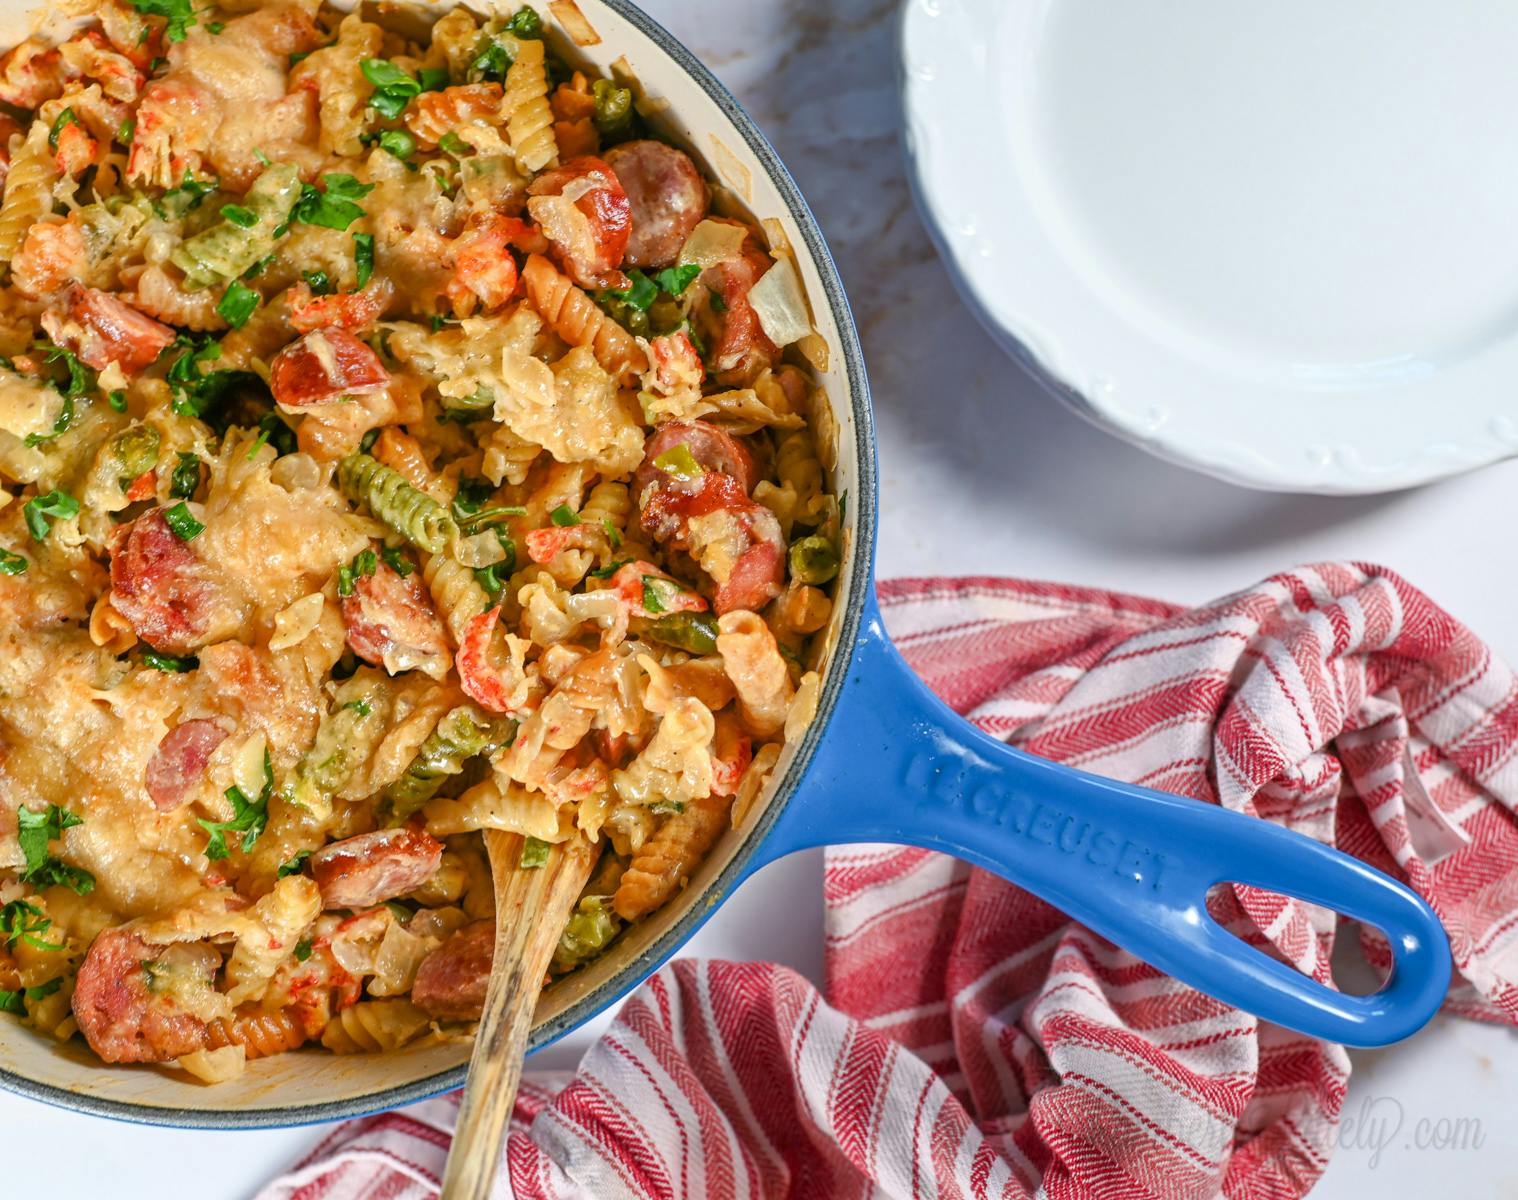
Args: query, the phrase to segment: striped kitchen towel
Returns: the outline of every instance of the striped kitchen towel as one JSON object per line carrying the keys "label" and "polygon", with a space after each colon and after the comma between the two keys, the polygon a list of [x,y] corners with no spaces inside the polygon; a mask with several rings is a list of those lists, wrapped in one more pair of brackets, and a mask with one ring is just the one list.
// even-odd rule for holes
{"label": "striped kitchen towel", "polygon": [[[775,964],[676,961],[634,994],[571,1079],[532,1078],[522,1092],[498,1194],[526,1198],[931,1197],[1295,1197],[1309,1191],[1331,1156],[1350,1067],[1344,1050],[1258,1021],[1166,977],[1012,885],[934,853],[886,846],[829,851],[826,869],[827,974],[823,991]],[[1195,610],[1089,589],[998,579],[919,579],[881,585],[888,626],[909,660],[942,696],[982,727],[1051,759],[1230,807],[1332,843],[1413,884],[1442,916],[1458,968],[1448,1007],[1460,1014],[1518,1024],[1517,690],[1513,673],[1464,627],[1396,575],[1374,566],[1327,564],[1292,571]],[[458,1104],[447,1098],[341,1126],[262,1198],[416,1198],[434,1195]],[[1325,980],[1336,935],[1357,935],[1370,962],[1387,963],[1384,943],[1320,910],[1240,887],[1219,895],[1216,911],[1235,931]]]}

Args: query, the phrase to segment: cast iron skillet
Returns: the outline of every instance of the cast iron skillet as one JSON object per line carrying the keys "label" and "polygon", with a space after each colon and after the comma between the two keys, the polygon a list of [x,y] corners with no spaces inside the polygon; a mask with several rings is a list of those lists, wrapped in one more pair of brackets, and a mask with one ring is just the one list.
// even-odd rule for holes
{"label": "cast iron skillet", "polygon": [[[602,71],[624,56],[649,93],[670,100],[663,121],[757,217],[778,218],[796,252],[818,327],[834,351],[824,378],[837,433],[823,439],[846,510],[845,554],[817,718],[777,765],[768,794],[718,846],[679,899],[623,935],[606,956],[546,992],[531,1045],[538,1049],[611,1006],[689,938],[720,901],[757,868],[798,849],[833,843],[893,841],[948,852],[1011,879],[1162,970],[1259,1017],[1333,1041],[1365,1047],[1393,1042],[1421,1028],[1441,1003],[1451,971],[1446,936],[1432,911],[1413,891],[1354,859],[1276,826],[1209,805],[1083,774],[1021,753],[978,732],[931,695],[896,653],[882,627],[871,578],[877,516],[873,423],[862,357],[843,288],[813,216],[769,143],[722,85],[689,52],[628,0],[578,0],[599,41],[575,52]],[[311,1050],[255,1062],[241,1079],[208,1089],[154,1068],[103,1067],[76,1042],[57,1045],[9,1020],[0,1022],[0,1086],[71,1109],[148,1123],[215,1128],[262,1127],[344,1118],[408,1103],[460,1086],[469,1054],[466,1044],[413,1047],[388,1055],[337,1057]],[[1396,965],[1381,992],[1357,998],[1329,990],[1225,933],[1206,912],[1208,887],[1223,880],[1255,885],[1336,909],[1382,929],[1392,946]],[[30,5],[0,2],[0,38],[7,46],[27,33],[17,16]]]}

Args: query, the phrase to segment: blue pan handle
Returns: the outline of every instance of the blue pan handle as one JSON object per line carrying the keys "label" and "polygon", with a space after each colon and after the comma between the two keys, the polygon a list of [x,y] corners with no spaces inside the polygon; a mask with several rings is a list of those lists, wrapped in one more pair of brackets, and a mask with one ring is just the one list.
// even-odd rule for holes
{"label": "blue pan handle", "polygon": [[[756,866],[798,849],[838,843],[888,842],[944,851],[1013,881],[1159,969],[1240,1009],[1316,1037],[1353,1046],[1382,1046],[1410,1035],[1430,1019],[1445,996],[1452,967],[1446,936],[1434,912],[1414,891],[1358,860],[1279,826],[1212,805],[1086,774],[1022,752],[981,733],[934,696],[890,644],[872,593],[866,605],[843,692],[805,779],[756,855]],[[1396,962],[1387,984],[1371,996],[1352,996],[1332,990],[1239,940],[1213,921],[1204,904],[1208,889],[1222,880],[1252,885],[1332,908],[1379,928],[1389,939]]]}

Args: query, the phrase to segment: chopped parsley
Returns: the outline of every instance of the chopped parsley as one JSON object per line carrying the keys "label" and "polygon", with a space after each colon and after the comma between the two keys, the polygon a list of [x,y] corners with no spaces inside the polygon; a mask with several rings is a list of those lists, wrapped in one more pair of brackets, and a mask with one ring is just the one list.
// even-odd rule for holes
{"label": "chopped parsley", "polygon": [[343,709],[352,710],[361,718],[366,718],[372,714],[372,707],[368,701],[362,698],[358,698],[347,702],[340,706]]}
{"label": "chopped parsley", "polygon": [[402,553],[398,547],[388,546],[381,550],[381,560],[402,578],[408,577],[415,569],[414,564]]}
{"label": "chopped parsley", "polygon": [[457,158],[461,158],[471,153],[471,148],[455,131],[449,130],[438,141],[438,149]]}
{"label": "chopped parsley", "polygon": [[0,576],[14,576],[24,573],[28,567],[28,560],[18,553],[0,548]]}
{"label": "chopped parsley", "polygon": [[203,531],[205,526],[195,518],[184,501],[183,501],[164,511],[164,520],[176,537],[185,542],[191,541]]}
{"label": "chopped parsley", "polygon": [[26,1002],[34,1002],[58,992],[63,982],[62,977],[57,977],[43,984],[21,990],[0,990],[0,1012],[22,1016],[26,1015]]}
{"label": "chopped parsley", "polygon": [[297,444],[295,433],[278,413],[270,411],[260,418],[257,427],[260,432],[246,455],[247,461],[252,461],[263,446],[268,443],[274,446],[277,457],[293,452]]}
{"label": "chopped parsley", "polygon": [[589,577],[604,580],[612,578],[616,572],[633,560],[625,559],[612,562],[603,567],[588,572]]}
{"label": "chopped parsley", "polygon": [[696,262],[660,270],[654,277],[654,281],[660,290],[676,298],[681,297],[690,285],[702,272],[702,266]]}
{"label": "chopped parsley", "polygon": [[408,132],[403,130],[387,130],[380,133],[376,139],[378,147],[409,166],[413,171],[417,168],[408,161],[415,155],[417,147],[416,139]]}
{"label": "chopped parsley", "polygon": [[27,864],[20,880],[32,884],[39,889],[56,884],[66,885],[80,895],[88,895],[95,886],[95,879],[89,872],[63,863],[48,853],[49,843],[62,837],[63,830],[83,824],[83,819],[55,804],[49,804],[45,810],[32,810],[23,806],[17,809],[17,841]]}
{"label": "chopped parsley", "polygon": [[[298,852],[277,868],[276,877],[280,879],[302,872],[305,864],[312,854],[312,850],[306,849]],[[309,953],[309,943],[307,945]]]}
{"label": "chopped parsley", "polygon": [[205,27],[208,32],[214,36],[222,33],[225,28],[225,23],[217,21],[208,23]]}
{"label": "chopped parsley", "polygon": [[397,118],[413,98],[421,93],[446,87],[449,81],[447,70],[435,68],[423,68],[418,77],[414,77],[388,60],[370,58],[361,61],[360,68],[365,78],[375,88],[368,105],[387,118]]}
{"label": "chopped parsley", "polygon": [[50,520],[67,519],[77,516],[80,511],[80,503],[69,494],[58,490],[43,495],[39,495],[26,502],[23,511],[24,520],[34,540],[40,542],[46,539],[50,530]]}
{"label": "chopped parsley", "polygon": [[107,401],[110,408],[119,413],[125,413],[127,410],[127,399],[125,391],[117,389],[110,392],[107,396]]}
{"label": "chopped parsley", "polygon": [[201,459],[196,453],[180,451],[177,455],[178,461],[171,474],[170,496],[179,499],[191,499],[199,486]]}
{"label": "chopped parsley", "polygon": [[308,939],[301,939],[296,943],[293,953],[297,962],[305,962],[311,957],[313,950],[312,942]]}
{"label": "chopped parsley", "polygon": [[333,290],[330,278],[326,272],[320,269],[302,272],[302,277],[313,294],[317,296],[330,294]]}
{"label": "chopped parsley", "polygon": [[196,24],[192,0],[128,0],[132,8],[141,13],[166,17],[168,22],[165,32],[166,39],[171,43],[181,42],[185,39],[188,29]]}
{"label": "chopped parsley", "polygon": [[249,319],[261,301],[262,297],[259,292],[234,279],[227,287],[217,307],[217,311],[233,329],[240,329]]}
{"label": "chopped parsley", "polygon": [[59,114],[50,127],[48,138],[48,144],[50,148],[56,151],[59,146],[60,137],[64,128],[71,124],[79,125],[80,123],[76,113],[72,107],[65,107]]}
{"label": "chopped parsley", "polygon": [[24,446],[32,448],[57,438],[69,428],[75,416],[75,400],[66,396],[52,429],[46,433],[31,433],[24,438]]}
{"label": "chopped parsley", "polygon": [[367,233],[353,233],[356,276],[356,287],[360,289],[367,285],[373,275],[375,260],[374,235]]}
{"label": "chopped parsley", "polygon": [[553,525],[559,527],[572,527],[581,524],[581,518],[566,504],[558,506],[550,515],[550,519]]}
{"label": "chopped parsley", "polygon": [[250,281],[258,276],[275,258],[276,254],[272,252],[252,264],[240,277],[244,281]]}
{"label": "chopped parsley", "polygon": [[643,606],[646,611],[652,613],[663,613],[668,611],[674,597],[686,590],[673,580],[659,576],[644,574],[642,578],[643,592]]}
{"label": "chopped parsley", "polygon": [[256,800],[250,800],[239,786],[234,785],[226,789],[224,795],[233,807],[233,818],[226,822],[214,822],[201,818],[197,821],[210,835],[205,851],[206,857],[211,860],[226,859],[230,853],[225,837],[226,833],[243,833],[239,848],[245,853],[249,853],[266,826],[268,817],[268,802],[272,794],[274,782],[271,755],[266,747],[264,754],[263,767],[264,782]]}
{"label": "chopped parsley", "polygon": [[650,811],[656,814],[679,814],[684,812],[686,808],[685,802],[675,800],[661,799],[649,805]]}
{"label": "chopped parsley", "polygon": [[639,269],[633,268],[626,272],[631,282],[630,287],[623,291],[608,289],[608,295],[613,299],[643,312],[647,311],[658,297],[660,288]]}
{"label": "chopped parsley", "polygon": [[97,376],[94,370],[81,362],[73,352],[47,342],[34,342],[32,348],[43,353],[44,359],[48,364],[63,363],[68,371],[67,381],[54,381],[54,387],[67,399],[76,400],[82,398],[95,388]]}
{"label": "chopped parsley", "polygon": [[550,847],[549,843],[528,834],[524,841],[519,862],[520,869],[536,869],[545,866],[548,862]]}
{"label": "chopped parsley", "polygon": [[174,674],[188,673],[198,668],[199,660],[194,656],[177,656],[157,651],[145,645],[140,653],[144,665],[162,672]]}
{"label": "chopped parsley", "polygon": [[216,361],[221,355],[221,346],[208,334],[200,337],[182,332],[171,345],[165,349],[164,355],[179,349],[180,354],[168,369],[166,379],[170,386],[172,409],[180,415],[203,419],[224,400],[229,390],[235,386],[262,382],[256,374],[247,371],[225,370],[201,371],[202,364]]}
{"label": "chopped parsley", "polygon": [[258,221],[257,215],[253,210],[241,205],[229,203],[222,206],[220,210],[220,216],[239,228],[246,229],[253,227]]}
{"label": "chopped parsley", "polygon": [[299,221],[312,225],[344,231],[354,222],[365,215],[365,210],[356,202],[372,191],[375,185],[359,182],[352,174],[332,173],[323,176],[324,191],[305,183],[291,214],[291,221]]}
{"label": "chopped parsley", "polygon": [[7,949],[13,949],[18,940],[37,949],[47,951],[58,951],[64,949],[64,944],[44,941],[42,937],[53,923],[39,907],[23,900],[15,900],[0,908],[0,938],[4,938]]}
{"label": "chopped parsley", "polygon": [[373,576],[377,567],[377,560],[374,550],[363,550],[355,556],[351,563],[340,566],[338,572],[338,594],[344,598],[353,595],[357,579],[365,577]]}

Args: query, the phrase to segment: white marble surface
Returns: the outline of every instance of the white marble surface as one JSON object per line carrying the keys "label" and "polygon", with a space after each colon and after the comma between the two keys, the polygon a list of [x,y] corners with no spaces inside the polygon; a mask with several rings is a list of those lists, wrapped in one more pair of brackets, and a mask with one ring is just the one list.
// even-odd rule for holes
{"label": "white marble surface", "polygon": [[[883,511],[880,574],[994,573],[1094,584],[1199,602],[1301,560],[1344,557],[1388,563],[1427,590],[1510,658],[1518,657],[1517,566],[1507,540],[1492,537],[1518,489],[1518,463],[1413,493],[1357,501],[1247,493],[1154,460],[1071,417],[1020,372],[971,321],[938,263],[905,189],[893,85],[895,1],[648,0],[647,7],[705,59],[757,117],[792,168],[831,240],[858,315],[872,376],[880,434]],[[1346,1113],[1367,1118],[1335,1157],[1317,1194],[1332,1199],[1428,1195],[1455,1182],[1470,1196],[1518,1194],[1518,1157],[1506,1127],[1518,1093],[1507,1072],[1518,1051],[1508,1031],[1443,1020],[1406,1046],[1357,1054]],[[213,1135],[131,1127],[64,1114],[0,1094],[0,1122],[10,1145],[6,1191],[16,1195],[85,1196],[107,1178],[120,1200],[159,1200],[169,1179],[191,1181],[198,1200],[237,1200],[248,1195],[316,1136],[308,1130]],[[694,953],[785,961],[817,979],[821,963],[819,858],[813,854],[775,865],[751,881],[699,936]],[[1481,1119],[1484,1145],[1419,1149],[1441,1120]],[[546,1065],[569,1066],[587,1033],[548,1052]]]}

